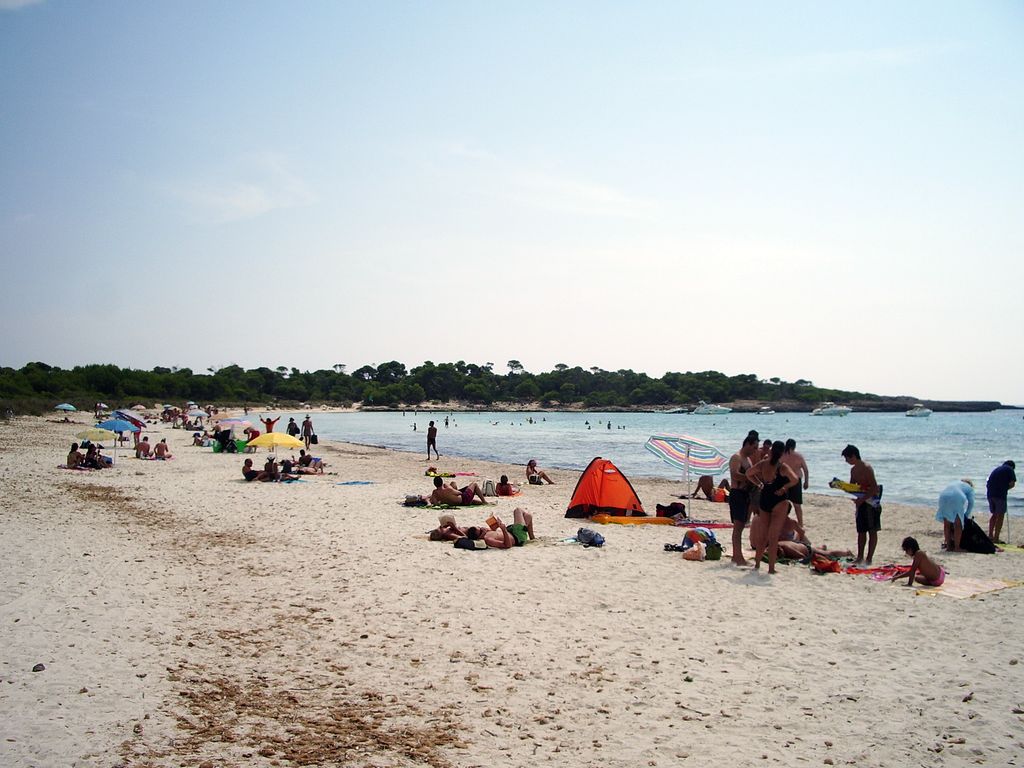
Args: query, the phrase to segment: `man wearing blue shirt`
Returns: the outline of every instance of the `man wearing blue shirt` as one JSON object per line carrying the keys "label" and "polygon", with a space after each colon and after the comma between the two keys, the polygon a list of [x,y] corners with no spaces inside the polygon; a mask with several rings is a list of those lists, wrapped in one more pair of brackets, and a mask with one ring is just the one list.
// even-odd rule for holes
{"label": "man wearing blue shirt", "polygon": [[995,468],[990,475],[987,482],[987,495],[990,512],[988,530],[989,538],[996,543],[1003,543],[999,538],[1007,507],[1007,501],[1008,491],[1015,486],[1015,462],[1008,460],[1001,465]]}

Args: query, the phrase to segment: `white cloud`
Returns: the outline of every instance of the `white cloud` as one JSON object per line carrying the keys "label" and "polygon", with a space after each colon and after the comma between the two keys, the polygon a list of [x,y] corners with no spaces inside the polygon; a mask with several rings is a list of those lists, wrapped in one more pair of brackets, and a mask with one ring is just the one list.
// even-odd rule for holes
{"label": "white cloud", "polygon": [[231,168],[214,171],[196,180],[176,185],[172,188],[173,194],[198,209],[201,214],[224,222],[237,221],[255,218],[275,210],[305,206],[315,202],[316,197],[303,180],[292,170],[284,157],[273,153],[245,156],[234,162]]}

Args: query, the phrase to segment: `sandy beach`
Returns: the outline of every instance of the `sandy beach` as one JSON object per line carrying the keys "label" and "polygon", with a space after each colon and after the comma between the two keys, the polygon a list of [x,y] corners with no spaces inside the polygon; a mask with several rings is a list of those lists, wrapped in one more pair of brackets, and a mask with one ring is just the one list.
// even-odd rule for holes
{"label": "sandy beach", "polygon": [[[659,526],[599,526],[562,517],[579,473],[554,471],[555,486],[525,487],[521,496],[455,514],[466,525],[523,506],[533,513],[539,541],[508,551],[467,552],[425,539],[439,512],[400,505],[406,494],[429,492],[424,456],[344,444],[318,446],[330,473],[289,484],[244,483],[240,457],[189,446],[192,433],[156,425],[150,440],[167,437],[175,459],[142,462],[123,450],[112,471],[59,471],[77,426],[24,417],[0,423],[3,541],[0,595],[0,706],[5,726],[0,758],[3,766],[525,766],[546,763],[568,766],[767,765],[1024,765],[1024,588],[1010,588],[962,600],[845,574],[813,575],[805,565],[782,565],[774,578],[720,562],[688,562],[662,545],[681,540],[682,529]],[[876,563],[906,562],[898,543],[910,534],[956,578],[1024,580],[1024,551],[986,556],[943,552],[933,509],[886,504]],[[804,501],[811,540],[834,547],[855,547],[852,503],[814,495]],[[439,469],[523,481],[523,468],[441,456]],[[648,512],[683,493],[679,482],[631,477]],[[599,550],[564,543],[583,524],[600,530],[608,544]],[[728,520],[727,505],[692,501],[691,517]],[[1014,519],[1011,542],[1024,538]]]}

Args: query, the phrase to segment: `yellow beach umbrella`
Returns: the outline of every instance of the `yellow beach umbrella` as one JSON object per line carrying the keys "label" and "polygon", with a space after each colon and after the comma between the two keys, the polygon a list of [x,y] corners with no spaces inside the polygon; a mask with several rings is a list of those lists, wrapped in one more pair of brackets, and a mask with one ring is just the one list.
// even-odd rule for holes
{"label": "yellow beach umbrella", "polygon": [[112,441],[114,448],[114,461],[115,463],[118,449],[118,437],[116,433],[112,431],[98,427],[92,427],[74,434],[76,438],[92,442],[107,441]]}
{"label": "yellow beach umbrella", "polygon": [[112,431],[96,427],[94,427],[75,433],[75,437],[81,440],[87,440],[91,442],[117,440],[117,435]]}
{"label": "yellow beach umbrella", "polygon": [[300,440],[285,433],[271,432],[263,434],[247,443],[247,447],[262,447],[276,449],[277,447],[294,448],[305,448],[304,443]]}

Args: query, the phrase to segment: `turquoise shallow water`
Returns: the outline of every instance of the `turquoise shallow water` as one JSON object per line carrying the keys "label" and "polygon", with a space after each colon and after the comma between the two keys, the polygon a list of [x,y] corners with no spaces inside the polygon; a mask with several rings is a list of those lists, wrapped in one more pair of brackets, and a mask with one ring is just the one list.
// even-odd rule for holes
{"label": "turquoise shallow water", "polygon": [[[941,490],[952,480],[971,477],[980,492],[980,506],[985,510],[984,485],[990,470],[1007,459],[1013,459],[1024,471],[1024,411],[1003,410],[989,413],[937,413],[927,418],[908,418],[901,414],[853,413],[845,417],[817,417],[806,414],[696,416],[676,414],[567,413],[392,413],[312,414],[317,433],[324,438],[425,453],[427,422],[433,418],[439,428],[438,444],[444,469],[458,470],[457,456],[523,465],[532,457],[543,467],[582,470],[595,455],[612,459],[627,475],[681,478],[679,471],[667,465],[645,449],[643,444],[652,433],[665,432],[691,435],[713,443],[731,456],[750,429],[758,429],[762,439],[795,439],[811,470],[810,492],[837,494],[826,486],[831,477],[849,478],[849,468],[839,454],[847,443],[858,445],[865,460],[873,465],[888,501],[934,505]],[[1024,515],[1024,482],[1010,492],[1010,514]],[[510,467],[510,476],[517,478],[523,470]],[[450,426],[443,426],[447,414]]]}

